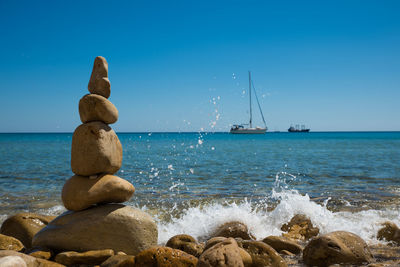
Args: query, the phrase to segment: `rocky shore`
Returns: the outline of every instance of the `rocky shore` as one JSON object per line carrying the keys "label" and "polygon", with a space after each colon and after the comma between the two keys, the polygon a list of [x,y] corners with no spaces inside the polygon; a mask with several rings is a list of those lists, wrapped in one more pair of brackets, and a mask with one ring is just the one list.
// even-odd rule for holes
{"label": "rocky shore", "polygon": [[273,266],[281,267],[290,266],[400,266],[400,229],[393,222],[386,222],[376,234],[383,243],[377,244],[367,244],[362,238],[351,232],[339,231],[322,234],[309,218],[299,213],[281,226],[283,234],[279,236],[267,236],[262,239],[256,239],[246,225],[239,221],[231,221],[220,225],[209,235],[200,240],[184,233],[171,237],[166,244],[158,244],[158,227],[150,215],[140,210],[122,204],[130,199],[136,190],[128,181],[114,175],[120,169],[122,162],[122,146],[116,134],[109,125],[118,121],[118,110],[108,99],[111,94],[111,86],[108,77],[108,65],[104,57],[96,57],[88,87],[90,94],[84,95],[79,102],[79,113],[82,124],[77,127],[73,134],[71,151],[71,169],[75,175],[67,179],[62,190],[61,197],[64,206],[68,211],[56,217],[30,213],[20,213],[12,215],[3,222],[0,229],[0,266],[157,266],[161,267],[184,266],[197,266],[202,267],[221,266],[244,267]]}
{"label": "rocky shore", "polygon": [[[0,244],[0,266],[158,266],[162,267],[177,266],[255,266],[365,266],[375,267],[384,266],[400,266],[400,228],[391,222],[384,223],[376,235],[384,242],[380,244],[369,245],[357,235],[342,230],[321,235],[319,231],[305,215],[296,215],[280,229],[284,232],[281,236],[268,236],[260,240],[255,239],[245,224],[238,221],[229,222],[220,226],[209,236],[202,241],[186,234],[177,235],[170,238],[166,244],[157,244],[152,236],[142,237],[144,229],[139,229],[134,233],[129,231],[131,225],[138,221],[131,221],[132,216],[139,220],[151,220],[150,216],[142,212],[136,213],[127,219],[123,216],[125,208],[132,209],[119,204],[108,204],[83,210],[87,214],[66,212],[81,221],[78,227],[72,219],[72,226],[61,227],[57,220],[64,220],[60,218],[29,213],[22,213],[11,216],[1,225]],[[118,224],[109,229],[95,229],[98,225],[95,221],[102,217],[108,217],[101,222],[108,220]],[[37,243],[37,237],[48,231],[52,231],[44,243]],[[67,236],[81,228],[88,232],[81,231],[73,236]],[[120,236],[121,232],[125,233],[125,239]],[[97,212],[100,207],[103,214]],[[152,244],[143,246],[143,242]]]}

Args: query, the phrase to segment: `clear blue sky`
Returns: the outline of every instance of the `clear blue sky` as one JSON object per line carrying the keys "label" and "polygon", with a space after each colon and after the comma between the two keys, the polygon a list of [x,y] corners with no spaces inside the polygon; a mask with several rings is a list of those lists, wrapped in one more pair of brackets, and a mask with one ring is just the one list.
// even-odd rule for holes
{"label": "clear blue sky", "polygon": [[[231,124],[247,122],[248,117],[247,71],[251,69],[269,130],[286,130],[291,123],[303,123],[317,131],[350,130],[400,130],[400,1],[214,1],[12,1],[0,0],[0,132],[72,132],[80,123],[78,111],[78,100],[86,93],[94,58],[99,55],[104,56],[109,64],[109,76],[111,83],[111,100],[121,113],[118,122],[112,126],[116,131],[192,131],[207,130],[228,131]],[[261,121],[257,113],[255,123],[261,126]]]}

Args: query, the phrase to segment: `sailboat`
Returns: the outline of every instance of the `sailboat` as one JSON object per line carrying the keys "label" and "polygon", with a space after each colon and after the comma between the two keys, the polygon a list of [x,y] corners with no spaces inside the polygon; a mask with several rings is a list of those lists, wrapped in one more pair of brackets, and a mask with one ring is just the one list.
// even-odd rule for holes
{"label": "sailboat", "polygon": [[[247,124],[233,125],[230,130],[230,133],[235,134],[263,134],[267,131],[267,127],[265,121],[258,99],[254,86],[251,79],[251,73],[249,70],[249,97],[250,111],[250,115],[249,124]],[[257,102],[261,115],[264,124],[264,128],[260,127],[257,127],[253,128],[252,121],[252,87],[254,92]],[[245,125],[247,125],[250,127],[245,127]]]}

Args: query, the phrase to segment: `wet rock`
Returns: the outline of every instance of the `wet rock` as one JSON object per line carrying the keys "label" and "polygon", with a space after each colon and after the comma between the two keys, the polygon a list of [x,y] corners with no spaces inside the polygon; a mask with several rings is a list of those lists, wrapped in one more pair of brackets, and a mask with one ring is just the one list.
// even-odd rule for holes
{"label": "wet rock", "polygon": [[283,234],[283,236],[293,239],[303,240],[307,240],[311,238],[312,237],[317,236],[319,232],[318,228],[314,227],[310,219],[306,216],[302,214],[297,214],[291,219],[289,223],[285,224],[281,227],[281,230],[286,232],[288,232]]}
{"label": "wet rock", "polygon": [[0,235],[0,250],[8,250],[21,251],[24,249],[24,245],[17,239],[13,237],[1,234]]}
{"label": "wet rock", "polygon": [[249,232],[247,225],[244,224],[240,222],[234,221],[233,222],[229,222],[222,225],[210,236],[215,237],[226,237],[241,238],[245,240],[255,239],[254,238]]}
{"label": "wet rock", "polygon": [[253,266],[261,266],[282,267],[287,267],[287,265],[283,258],[270,246],[262,242],[258,241],[243,240],[237,244],[244,249],[251,255],[252,261]]}
{"label": "wet rock", "polygon": [[373,258],[370,250],[364,240],[352,233],[343,231],[337,231],[312,239],[303,250],[303,259],[306,264],[314,266],[328,266],[334,264],[361,264],[370,263]]}
{"label": "wet rock", "polygon": [[199,257],[202,253],[204,249],[204,245],[202,244],[197,243],[197,242],[193,237],[189,235],[181,234],[182,235],[177,235],[170,238],[166,244],[167,247],[171,247],[172,248],[181,250],[196,257]]}
{"label": "wet rock", "polygon": [[207,241],[204,248],[204,251],[218,243],[219,243],[226,240],[228,238],[224,237],[214,237],[207,240]]}
{"label": "wet rock", "polygon": [[228,238],[223,241],[217,243],[203,252],[199,259],[197,267],[215,267],[219,266],[240,267],[244,266],[243,262],[237,242],[232,238]]}
{"label": "wet rock", "polygon": [[118,110],[109,100],[102,96],[94,94],[88,94],[81,99],[79,103],[79,111],[80,117],[82,122],[85,123],[93,121],[101,121],[107,124],[111,124],[116,122],[118,118]]}
{"label": "wet rock", "polygon": [[75,175],[68,180],[64,185],[62,192],[62,200],[65,207],[69,210],[79,211],[87,208],[95,204],[102,203],[121,203],[130,199],[133,194],[135,189],[133,185],[124,179],[111,175],[102,175],[94,179],[90,179],[87,177],[79,176]]}
{"label": "wet rock", "polygon": [[77,127],[73,135],[71,153],[71,167],[73,172],[78,175],[85,176],[89,176],[102,173],[113,174],[118,171],[122,163],[122,146],[115,132],[107,125],[102,122],[97,121],[95,122],[86,123]]}
{"label": "wet rock", "polygon": [[38,214],[30,213],[18,213],[6,219],[1,226],[0,233],[9,236],[11,236],[21,241],[26,248],[30,248],[32,244],[32,239],[34,235],[44,227],[52,220],[56,217],[54,216],[47,216]]}
{"label": "wet rock", "polygon": [[42,259],[37,258],[18,252],[10,250],[0,250],[0,259],[4,257],[11,256],[17,256],[24,260],[25,263],[27,267],[62,267],[65,265],[58,264],[58,263]]}
{"label": "wet rock", "polygon": [[276,236],[269,236],[265,238],[261,241],[269,245],[273,248],[278,252],[281,252],[282,250],[286,250],[290,252],[295,254],[299,254],[301,253],[303,249],[300,245],[295,242],[288,239],[288,238]]}
{"label": "wet rock", "polygon": [[135,256],[127,255],[114,255],[109,258],[100,265],[100,267],[133,267],[135,263]]}
{"label": "wet rock", "polygon": [[[242,259],[243,263],[245,267],[250,266],[252,266],[252,259],[250,255],[247,251],[240,247],[239,246],[240,255]],[[222,242],[228,239],[229,238],[223,237],[213,237],[206,242],[205,246],[204,251],[218,243]],[[243,241],[243,239],[239,238],[235,238],[235,241],[238,242],[238,243]]]}
{"label": "wet rock", "polygon": [[135,267],[151,267],[155,266],[160,267],[188,267],[193,266],[193,267],[197,265],[198,259],[195,257],[183,251],[175,249],[168,247],[155,247],[148,249],[141,252],[135,257]]}
{"label": "wet rock", "polygon": [[383,240],[390,241],[397,245],[400,245],[400,230],[396,224],[392,222],[386,221],[388,222],[383,223],[383,228],[380,229],[377,234],[377,238],[380,240]]}
{"label": "wet rock", "polygon": [[58,251],[75,251],[82,252],[91,250],[112,249],[115,251],[122,251],[131,255],[135,255],[143,250],[156,245],[158,237],[157,226],[151,216],[140,210],[118,204],[106,204],[76,212],[66,212],[58,217],[34,236],[33,243],[34,246],[43,246]]}
{"label": "wet rock", "polygon": [[17,256],[5,256],[7,257],[0,258],[0,266],[3,267],[27,267],[27,265],[23,259],[21,257]]}
{"label": "wet rock", "polygon": [[106,250],[102,250],[88,251],[80,253],[72,251],[63,252],[56,255],[55,260],[57,262],[61,264],[69,266],[72,265],[77,265],[81,264],[90,265],[98,265],[102,263],[112,256],[114,255],[114,251],[110,249],[104,249]]}
{"label": "wet rock", "polygon": [[88,86],[88,88],[89,92],[93,94],[97,94],[107,98],[110,96],[110,83],[108,77],[108,64],[104,57],[99,56],[95,58],[95,59],[92,72]]}
{"label": "wet rock", "polygon": [[240,247],[239,246],[239,250],[240,254],[244,267],[249,267],[253,266],[253,263],[251,255],[244,249]]}
{"label": "wet rock", "polygon": [[36,247],[32,248],[27,251],[24,253],[34,257],[42,259],[48,260],[53,256],[53,252],[50,249],[42,247]]}

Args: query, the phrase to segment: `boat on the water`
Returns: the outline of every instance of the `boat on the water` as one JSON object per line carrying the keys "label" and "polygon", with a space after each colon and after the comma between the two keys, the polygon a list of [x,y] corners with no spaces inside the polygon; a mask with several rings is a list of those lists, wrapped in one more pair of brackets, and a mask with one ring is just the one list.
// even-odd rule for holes
{"label": "boat on the water", "polygon": [[[249,123],[247,124],[233,125],[230,130],[230,133],[235,134],[263,134],[267,131],[267,127],[265,121],[258,98],[256,92],[255,88],[251,79],[251,73],[249,70],[249,98],[250,112],[250,116]],[[264,125],[264,127],[253,127],[252,120],[252,87],[256,98],[257,102],[261,115]],[[250,127],[245,127],[245,126],[249,126]]]}
{"label": "boat on the water", "polygon": [[301,125],[301,129],[300,126],[298,124],[294,127],[293,128],[292,124],[288,130],[288,132],[308,132],[311,130],[309,129],[308,129],[304,126],[306,125]]}

